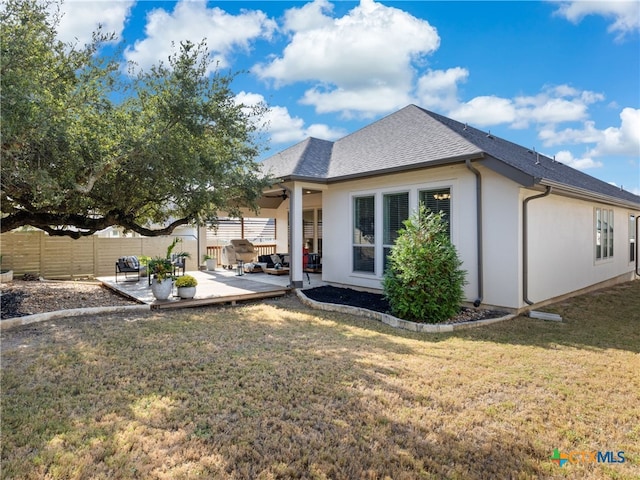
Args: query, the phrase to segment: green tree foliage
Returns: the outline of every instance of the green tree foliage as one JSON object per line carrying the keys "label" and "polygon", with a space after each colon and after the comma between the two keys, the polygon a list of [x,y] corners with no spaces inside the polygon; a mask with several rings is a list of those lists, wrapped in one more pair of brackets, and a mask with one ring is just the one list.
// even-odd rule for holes
{"label": "green tree foliage", "polygon": [[48,4],[33,0],[8,0],[0,10],[2,143],[1,186],[2,233],[27,224],[57,235],[68,235],[77,238],[110,226],[119,225],[144,235],[166,235],[179,225],[216,219],[218,210],[238,215],[241,207],[255,208],[265,182],[255,160],[261,150],[256,130],[265,111],[264,105],[251,107],[236,103],[230,87],[234,75],[212,71],[211,58],[205,44],[181,43],[176,54],[147,71],[127,76],[116,58],[97,54],[102,46],[113,37],[98,30],[91,44],[80,48],[62,43],[55,38],[59,17]]}
{"label": "green tree foliage", "polygon": [[404,224],[405,228],[399,232],[399,236],[391,250],[388,266],[383,281],[384,291],[394,315],[407,320],[424,323],[437,323],[445,321],[458,313],[463,298],[463,290],[466,272],[460,269],[462,263],[459,259],[455,247],[451,244],[442,215],[430,212],[425,206],[421,205],[419,210],[412,215]]}

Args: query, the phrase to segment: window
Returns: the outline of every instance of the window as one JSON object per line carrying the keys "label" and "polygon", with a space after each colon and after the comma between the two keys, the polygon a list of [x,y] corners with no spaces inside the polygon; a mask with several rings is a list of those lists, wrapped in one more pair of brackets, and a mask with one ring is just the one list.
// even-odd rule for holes
{"label": "window", "polygon": [[635,262],[635,252],[636,254],[635,246],[636,240],[635,236],[636,230],[636,217],[632,214],[630,214],[629,219],[629,262]]}
{"label": "window", "polygon": [[447,234],[451,236],[450,220],[451,222],[451,193],[450,188],[445,188],[441,189],[420,191],[419,196],[420,202],[426,206],[430,210],[435,213],[443,212],[443,220],[445,220],[447,224]]}
{"label": "window", "polygon": [[614,215],[613,210],[601,208],[595,208],[595,232],[596,236],[595,241],[596,248],[595,254],[596,260],[600,260],[613,257],[614,249],[613,243],[614,239]]}
{"label": "window", "polygon": [[407,191],[403,193],[389,194],[383,195],[383,251],[384,255],[383,260],[383,270],[386,270],[388,256],[393,245],[398,237],[398,232],[404,227],[403,222],[409,218],[409,195]]}
{"label": "window", "polygon": [[375,196],[354,197],[354,208],[353,217],[354,221],[353,230],[353,270],[359,272],[375,273]]}

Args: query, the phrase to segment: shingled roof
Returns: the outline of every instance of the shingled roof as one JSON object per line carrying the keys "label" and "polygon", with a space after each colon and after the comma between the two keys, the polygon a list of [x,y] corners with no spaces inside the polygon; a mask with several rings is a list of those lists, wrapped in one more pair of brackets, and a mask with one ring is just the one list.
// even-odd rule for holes
{"label": "shingled roof", "polygon": [[263,171],[270,176],[284,180],[302,180],[326,183],[447,164],[475,160],[525,186],[546,185],[569,191],[576,195],[593,195],[640,207],[640,197],[581,172],[529,149],[412,104],[334,142],[309,138],[263,161]]}

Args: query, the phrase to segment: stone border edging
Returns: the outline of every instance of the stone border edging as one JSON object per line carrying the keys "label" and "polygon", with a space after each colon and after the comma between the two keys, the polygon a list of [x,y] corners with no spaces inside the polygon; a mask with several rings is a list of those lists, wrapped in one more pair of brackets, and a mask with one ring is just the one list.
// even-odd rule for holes
{"label": "stone border edging", "polygon": [[426,324],[413,322],[397,318],[391,315],[362,308],[338,304],[318,302],[307,297],[300,289],[295,289],[296,294],[301,301],[309,307],[321,310],[360,315],[380,321],[385,324],[395,328],[399,328],[415,332],[430,333],[443,333],[472,328],[479,327],[515,318],[517,314],[509,314],[502,317],[450,324]]}
{"label": "stone border edging", "polygon": [[54,311],[6,319],[0,320],[0,331],[18,326],[62,318],[86,315],[108,313],[115,313],[131,311],[150,311],[150,305],[129,305],[125,306],[89,307]]}

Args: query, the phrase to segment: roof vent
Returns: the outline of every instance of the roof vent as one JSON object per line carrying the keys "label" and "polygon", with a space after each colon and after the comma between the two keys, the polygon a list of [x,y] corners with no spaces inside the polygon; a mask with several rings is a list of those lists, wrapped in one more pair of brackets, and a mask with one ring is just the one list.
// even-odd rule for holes
{"label": "roof vent", "polygon": [[540,165],[541,162],[540,161],[539,153],[536,153],[536,160],[535,165]]}
{"label": "roof vent", "polygon": [[494,138],[491,134],[490,130],[489,130],[486,136],[488,138],[492,139]]}
{"label": "roof vent", "polygon": [[466,131],[468,127],[468,125],[466,122],[463,128],[463,131]]}

